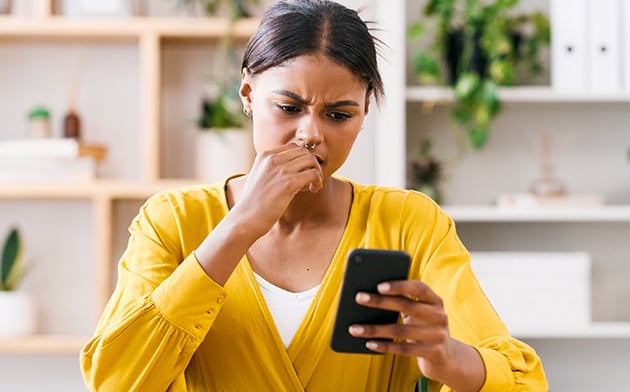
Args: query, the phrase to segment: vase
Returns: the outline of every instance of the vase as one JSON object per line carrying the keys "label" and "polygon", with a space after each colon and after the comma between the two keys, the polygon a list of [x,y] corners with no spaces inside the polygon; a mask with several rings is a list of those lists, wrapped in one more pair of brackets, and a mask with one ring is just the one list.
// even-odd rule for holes
{"label": "vase", "polygon": [[197,131],[196,158],[196,177],[207,182],[214,182],[223,180],[232,175],[248,173],[255,157],[255,153],[253,145],[252,134],[250,130],[240,129],[206,129]]}
{"label": "vase", "polygon": [[7,14],[11,13],[11,0],[0,0],[0,14]]}
{"label": "vase", "polygon": [[32,296],[27,293],[19,291],[0,291],[0,337],[27,335],[32,334],[36,332],[36,306]]}

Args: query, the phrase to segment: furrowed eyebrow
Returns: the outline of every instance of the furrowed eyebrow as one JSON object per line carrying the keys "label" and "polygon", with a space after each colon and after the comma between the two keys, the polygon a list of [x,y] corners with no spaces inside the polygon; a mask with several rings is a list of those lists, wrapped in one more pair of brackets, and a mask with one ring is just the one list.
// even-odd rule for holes
{"label": "furrowed eyebrow", "polygon": [[[307,105],[309,103],[306,99],[290,91],[280,89],[278,90],[273,90],[273,92],[277,94],[286,96],[294,100],[303,105]],[[350,100],[344,100],[325,105],[330,108],[334,108],[346,106],[353,106],[360,107],[360,104],[358,102]]]}

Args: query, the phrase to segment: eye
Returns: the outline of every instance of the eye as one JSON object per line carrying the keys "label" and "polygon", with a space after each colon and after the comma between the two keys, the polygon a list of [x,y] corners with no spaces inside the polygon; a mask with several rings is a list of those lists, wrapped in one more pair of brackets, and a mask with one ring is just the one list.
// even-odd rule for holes
{"label": "eye", "polygon": [[332,120],[340,122],[343,121],[344,121],[351,118],[352,116],[348,114],[339,112],[332,112],[328,115]]}
{"label": "eye", "polygon": [[300,110],[297,106],[282,104],[277,104],[277,107],[282,111],[291,114],[300,112]]}

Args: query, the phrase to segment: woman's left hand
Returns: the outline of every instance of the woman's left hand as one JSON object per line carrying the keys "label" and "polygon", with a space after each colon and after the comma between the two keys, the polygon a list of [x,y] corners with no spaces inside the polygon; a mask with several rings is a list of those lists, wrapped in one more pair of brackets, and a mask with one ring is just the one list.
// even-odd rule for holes
{"label": "woman's left hand", "polygon": [[[367,346],[370,350],[381,353],[389,353],[417,357],[420,370],[425,377],[441,382],[451,387],[466,386],[455,390],[479,390],[485,377],[485,372],[481,358],[476,350],[470,346],[451,338],[448,326],[448,320],[442,300],[429,286],[418,280],[382,282],[378,287],[379,294],[357,293],[356,300],[359,305],[400,312],[402,322],[398,324],[374,325],[354,325],[350,327],[350,332],[353,336],[371,339],[390,339],[394,341],[369,340]],[[478,377],[481,369],[480,382]]]}

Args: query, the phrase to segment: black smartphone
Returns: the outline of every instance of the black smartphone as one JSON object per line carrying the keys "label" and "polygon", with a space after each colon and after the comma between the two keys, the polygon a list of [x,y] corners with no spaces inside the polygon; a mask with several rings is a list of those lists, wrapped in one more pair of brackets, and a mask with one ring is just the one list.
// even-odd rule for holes
{"label": "black smartphone", "polygon": [[355,337],[349,334],[349,327],[353,324],[389,324],[398,322],[399,313],[385,310],[366,307],[356,303],[355,298],[358,291],[373,293],[377,293],[377,285],[382,282],[396,280],[404,280],[408,278],[410,262],[410,256],[404,251],[358,248],[351,251],[348,256],[334,325],[330,343],[331,348],[335,351],[349,353],[363,353],[378,354],[366,348],[365,344],[368,339]]}

